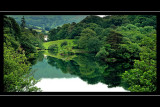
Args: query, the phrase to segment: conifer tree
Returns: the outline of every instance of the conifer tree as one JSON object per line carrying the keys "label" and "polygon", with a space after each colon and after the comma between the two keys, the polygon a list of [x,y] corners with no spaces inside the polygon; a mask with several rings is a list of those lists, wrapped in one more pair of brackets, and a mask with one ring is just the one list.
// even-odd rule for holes
{"label": "conifer tree", "polygon": [[24,15],[21,20],[21,27],[24,29],[26,25],[26,24],[25,20]]}

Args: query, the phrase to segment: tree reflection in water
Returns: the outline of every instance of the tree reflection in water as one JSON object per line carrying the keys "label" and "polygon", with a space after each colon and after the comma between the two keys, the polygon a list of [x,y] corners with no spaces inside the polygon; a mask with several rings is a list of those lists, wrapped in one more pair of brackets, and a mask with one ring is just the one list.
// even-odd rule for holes
{"label": "tree reflection in water", "polygon": [[[58,59],[53,57],[48,56],[47,59],[48,59],[48,63],[53,66],[62,70],[63,73],[68,73],[72,75],[75,75],[82,79],[82,80],[87,82],[89,84],[96,84],[100,82],[105,84],[108,85],[109,88],[120,86],[124,88],[126,90],[128,89],[128,85],[123,82],[121,78],[121,74],[126,70],[131,68],[131,64],[130,66],[127,62],[121,62],[117,63],[114,62],[106,63],[97,59],[94,56],[96,55],[88,54],[78,54],[77,57],[76,57],[69,61],[63,61],[62,59]],[[127,67],[125,66],[128,65]]]}

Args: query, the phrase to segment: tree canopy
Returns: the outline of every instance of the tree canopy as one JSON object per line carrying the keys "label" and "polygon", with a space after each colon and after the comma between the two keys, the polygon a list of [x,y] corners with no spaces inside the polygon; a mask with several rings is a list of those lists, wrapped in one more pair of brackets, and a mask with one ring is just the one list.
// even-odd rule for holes
{"label": "tree canopy", "polygon": [[[156,15],[109,15],[102,18],[94,15],[90,15],[78,23],[70,24],[66,24],[61,27],[50,30],[49,37],[52,42],[52,40],[65,39],[63,38],[75,39],[77,40],[78,48],[83,49],[90,53],[94,53],[98,59],[103,61],[107,64],[116,62],[117,63],[121,63],[125,62],[129,63],[124,66],[125,68],[130,67],[130,69],[122,74],[123,81],[127,83],[130,87],[128,89],[135,92],[139,91],[140,92],[148,92],[156,90],[156,37]],[[131,68],[130,64],[133,66]]]}
{"label": "tree canopy", "polygon": [[[44,16],[46,15],[40,17],[36,16],[25,16],[25,14],[23,18],[21,15],[20,22],[17,23],[14,19],[10,17],[4,16],[4,75],[5,91],[22,91],[26,90],[31,91],[38,91],[38,88],[32,86],[36,81],[32,78],[27,79],[25,75],[28,75],[30,65],[34,63],[33,60],[36,56],[37,48],[43,49],[44,48],[42,44],[44,35],[43,33],[38,33],[31,28],[27,28],[28,23],[33,24],[38,23],[40,24],[36,26],[40,26],[49,31],[48,35],[49,41],[53,41],[65,39],[74,39],[75,43],[75,47],[67,48],[70,43],[65,41],[58,46],[54,45],[50,45],[48,49],[55,51],[59,47],[71,50],[74,48],[84,50],[84,52],[92,54],[94,57],[87,59],[88,55],[80,56],[74,59],[74,61],[64,62],[57,60],[58,64],[56,66],[61,68],[63,72],[67,73],[68,72],[73,74],[78,75],[85,81],[92,84],[98,83],[100,81],[107,84],[111,87],[124,84],[128,86],[128,90],[132,92],[152,92],[156,91],[157,87],[156,68],[156,62],[157,58],[156,53],[156,38],[157,34],[156,29],[156,15],[109,15],[102,18],[98,16],[94,15],[74,16]],[[55,60],[55,59],[49,57],[49,60]],[[115,71],[117,67],[121,71]],[[13,16],[18,20],[19,20],[19,17]],[[76,63],[80,63],[79,67]],[[54,63],[48,62],[52,65]],[[97,63],[95,59],[99,61]],[[74,69],[71,72],[70,69]]]}

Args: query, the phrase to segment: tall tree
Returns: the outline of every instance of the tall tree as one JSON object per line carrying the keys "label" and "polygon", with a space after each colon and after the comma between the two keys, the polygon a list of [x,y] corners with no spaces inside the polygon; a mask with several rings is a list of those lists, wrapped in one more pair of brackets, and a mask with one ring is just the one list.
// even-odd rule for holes
{"label": "tall tree", "polygon": [[26,22],[24,16],[23,16],[21,20],[21,26],[24,30],[25,25],[26,27]]}

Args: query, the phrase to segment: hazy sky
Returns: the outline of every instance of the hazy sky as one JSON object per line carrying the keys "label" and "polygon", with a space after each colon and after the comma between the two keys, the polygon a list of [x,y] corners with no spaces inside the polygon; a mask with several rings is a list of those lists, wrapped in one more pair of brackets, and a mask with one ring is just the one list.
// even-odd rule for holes
{"label": "hazy sky", "polygon": [[98,15],[96,16],[103,17],[108,15]]}

